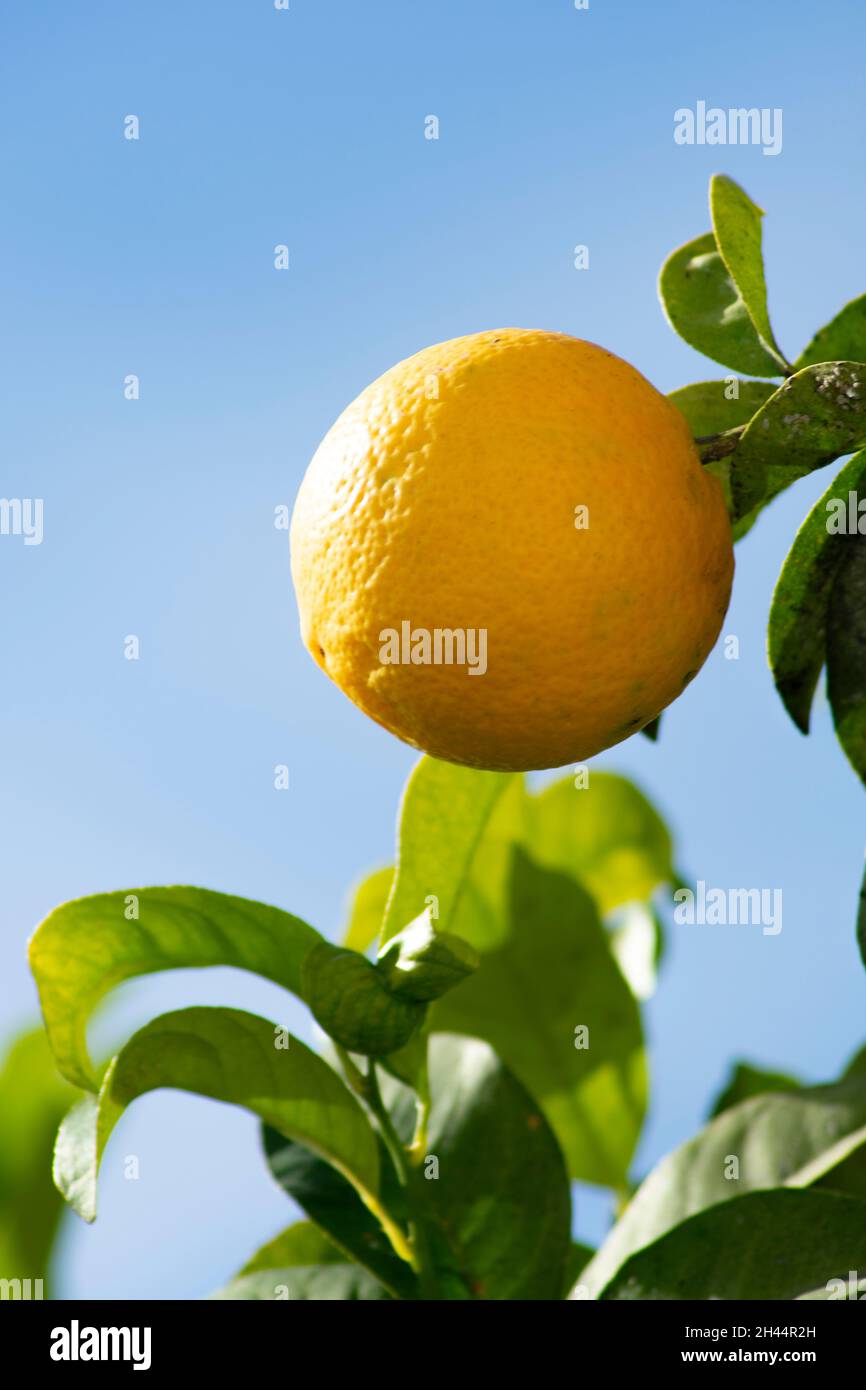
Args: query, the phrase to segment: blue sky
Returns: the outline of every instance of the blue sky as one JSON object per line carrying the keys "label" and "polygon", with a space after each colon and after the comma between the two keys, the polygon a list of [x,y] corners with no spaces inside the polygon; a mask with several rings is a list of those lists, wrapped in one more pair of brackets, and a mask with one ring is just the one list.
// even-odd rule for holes
{"label": "blue sky", "polygon": [[[33,1017],[36,999],[24,963],[24,939],[50,907],[73,895],[145,883],[188,881],[276,902],[335,933],[348,883],[390,856],[397,796],[415,755],[365,719],[317,672],[298,639],[285,534],[272,527],[273,508],[291,501],[317,442],[344,405],[387,366],[430,342],[502,324],[562,330],[599,342],[633,362],[662,390],[723,374],[675,338],[657,306],[655,275],[669,249],[707,228],[706,180],[718,168],[739,179],[763,207],[771,309],[779,341],[791,356],[846,300],[863,291],[864,10],[857,0],[835,0],[832,25],[807,0],[733,0],[714,6],[559,0],[450,0],[434,5],[293,0],[287,13],[262,0],[55,3],[8,9],[0,23],[3,185],[0,494],[45,499],[45,537],[40,547],[0,538],[4,751],[0,796],[0,1034]],[[794,529],[827,483],[820,473],[781,498],[739,549],[735,596],[724,630],[740,638],[740,661],[724,661],[720,648],[667,717],[658,746],[636,737],[597,761],[636,777],[671,821],[682,863],[709,883],[783,888],[782,934],[678,929],[660,991],[648,1011],[655,1097],[640,1157],[644,1167],[693,1130],[731,1060],[741,1055],[819,1079],[833,1074],[862,1040],[866,981],[854,944],[854,911],[864,849],[862,791],[836,745],[822,696],[809,741],[794,731],[771,687],[763,638],[771,589]],[[102,1182],[102,1215],[93,1229],[70,1223],[63,1250],[61,1290],[73,1295],[179,1297],[207,1293],[288,1218],[258,1159],[255,1123],[238,1112],[172,1093],[138,1101],[112,1143]],[[117,1039],[154,1013],[189,1002],[234,1003],[307,1027],[273,987],[228,972],[184,973],[127,986],[100,1036]],[[696,104],[783,108],[783,152],[675,145],[674,111]],[[604,1225],[597,1198],[580,1200],[580,1230],[596,1239]],[[140,1155],[142,1181],[122,1181],[124,1154]],[[273,270],[274,244],[290,245],[291,270]],[[272,789],[274,764],[289,764],[290,791]],[[590,246],[590,271],[574,271],[572,247]],[[123,660],[123,638],[139,635],[141,660]],[[125,115],[140,116],[141,139],[123,139]],[[140,376],[140,400],[124,400],[123,379]],[[440,117],[440,140],[424,140],[426,115]]]}

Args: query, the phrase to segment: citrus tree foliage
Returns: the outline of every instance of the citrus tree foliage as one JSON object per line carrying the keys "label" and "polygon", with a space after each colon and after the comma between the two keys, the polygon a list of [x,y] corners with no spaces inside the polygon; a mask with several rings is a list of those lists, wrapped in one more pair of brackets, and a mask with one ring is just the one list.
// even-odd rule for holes
{"label": "citrus tree foliage", "polygon": [[[866,1072],[859,1057],[834,1085],[806,1088],[790,1077],[741,1064],[718,1099],[708,1126],[635,1186],[633,1163],[648,1098],[641,1004],[663,962],[663,901],[680,880],[669,833],[659,813],[630,781],[607,773],[562,777],[535,791],[518,775],[479,773],[424,757],[411,775],[402,800],[394,865],[375,870],[352,893],[342,945],[331,942],[287,911],[200,888],[151,888],[78,899],[53,911],[37,930],[29,948],[54,1059],[66,1082],[52,1075],[52,1104],[71,1098],[53,1149],[55,1186],[82,1219],[95,1220],[99,1168],[129,1105],[151,1090],[169,1086],[245,1108],[261,1118],[264,1164],[305,1218],[272,1237],[214,1297],[231,1300],[530,1300],[643,1297],[808,1297],[847,1272],[866,1227]],[[238,965],[274,981],[307,1004],[329,1041],[318,1054],[267,1019],[222,1006],[181,1009],[156,1018],[134,1034],[104,1067],[93,1067],[86,1045],[87,1020],[112,986],[134,976],[185,965]],[[610,1189],[622,1213],[597,1253],[572,1241],[574,1179]],[[43,1132],[40,1171],[44,1188],[49,1158]],[[732,1154],[742,1156],[735,1181],[726,1169]],[[18,1089],[36,1090],[22,1066]],[[704,1251],[710,1239],[717,1256],[708,1269]]]}
{"label": "citrus tree foliage", "polygon": [[812,697],[824,669],[838,741],[858,775],[866,781],[866,504],[863,447],[866,443],[866,294],[843,307],[791,361],[778,346],[770,321],[762,250],[761,211],[732,179],[716,174],[710,184],[711,230],[675,250],[662,266],[658,287],[665,312],[675,331],[694,348],[730,369],[733,375],[684,387],[670,394],[689,421],[706,465],[722,482],[736,539],[746,534],[773,497],[813,471],[853,455],[806,518],[783,565],[772,600],[768,633],[771,668],[780,697],[797,728],[808,734]]}

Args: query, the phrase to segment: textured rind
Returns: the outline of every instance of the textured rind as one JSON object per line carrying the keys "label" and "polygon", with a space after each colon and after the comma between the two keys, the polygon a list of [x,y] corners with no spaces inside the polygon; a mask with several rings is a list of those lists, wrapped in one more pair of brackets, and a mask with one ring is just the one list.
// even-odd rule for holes
{"label": "textured rind", "polygon": [[[679,695],[714,646],[729,600],[734,563],[730,527],[720,485],[703,470],[683,415],[628,364],[594,344],[556,333],[503,328],[429,347],[383,374],[344,411],[318,449],[303,480],[291,523],[292,568],[304,642],[319,665],[361,709],[406,742],[445,760],[491,769],[538,770],[586,758],[634,733]],[[382,634],[406,621],[416,629],[487,629],[487,671],[470,676],[467,666],[381,664]],[[575,508],[588,507],[588,529],[575,527]]]}

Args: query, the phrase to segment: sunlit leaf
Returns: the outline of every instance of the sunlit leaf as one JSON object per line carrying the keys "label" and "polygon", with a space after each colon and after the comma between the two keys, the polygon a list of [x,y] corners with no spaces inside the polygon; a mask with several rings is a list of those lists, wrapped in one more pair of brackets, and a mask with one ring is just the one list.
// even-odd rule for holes
{"label": "sunlit leaf", "polygon": [[58,1068],[71,1082],[87,1090],[98,1089],[87,1051],[86,1026],[95,1006],[113,988],[125,979],[180,967],[234,966],[256,973],[300,995],[300,968],[305,955],[323,938],[302,920],[271,906],[195,887],[153,887],[83,898],[66,903],[49,914],[32,937],[29,950],[31,968],[38,986],[44,1019]]}
{"label": "sunlit leaf", "polygon": [[90,1094],[70,1111],[59,1131],[55,1156],[55,1183],[85,1221],[95,1219],[97,1172],[108,1139],[127,1106],[144,1093],[166,1087],[184,1090],[249,1109],[288,1137],[301,1141],[336,1167],[369,1200],[376,1197],[379,1178],[379,1154],[376,1136],[361,1105],[328,1064],[292,1036],[284,1047],[282,1031],[262,1018],[235,1009],[193,1008],[162,1015],[135,1034],[109,1065],[98,1099]]}
{"label": "sunlit leaf", "polygon": [[785,371],[788,365],[776,342],[769,318],[762,246],[762,212],[739,185],[727,176],[716,174],[710,180],[710,207],[716,245],[745,306],[763,347],[777,361],[777,371]]}
{"label": "sunlit leaf", "polygon": [[745,304],[719,252],[713,232],[709,232],[681,246],[671,254],[662,266],[659,281],[659,293],[665,313],[672,327],[687,343],[708,357],[746,375],[771,378],[781,374],[780,364],[762,344]]}
{"label": "sunlit leaf", "polygon": [[776,1190],[750,1193],[690,1217],[674,1230],[627,1260],[604,1290],[604,1299],[788,1300],[803,1296],[833,1278],[845,1278],[861,1264],[866,1241],[866,1201],[830,1192]]}
{"label": "sunlit leaf", "polygon": [[665,1157],[642,1184],[581,1279],[597,1293],[632,1254],[698,1212],[749,1191],[784,1186],[814,1186],[832,1173],[834,1186],[839,1182],[839,1167],[853,1152],[859,1152],[859,1166],[866,1172],[866,1078],[854,1077],[838,1083],[777,1094],[762,1094],[723,1111],[695,1137]]}

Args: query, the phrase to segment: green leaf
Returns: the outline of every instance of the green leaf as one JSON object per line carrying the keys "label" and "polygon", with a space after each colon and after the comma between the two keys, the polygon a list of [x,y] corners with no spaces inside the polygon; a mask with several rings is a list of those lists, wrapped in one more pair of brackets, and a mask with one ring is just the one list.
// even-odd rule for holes
{"label": "green leaf", "polygon": [[404,1047],[423,1022],[426,1011],[424,1005],[410,998],[399,997],[389,989],[384,974],[365,957],[355,952],[323,942],[308,953],[301,971],[303,995],[316,1019],[333,1040],[351,1052],[367,1056],[383,1056]]}
{"label": "green leaf", "polygon": [[0,1071],[0,1277],[8,1279],[42,1279],[45,1298],[50,1296],[49,1266],[63,1204],[50,1178],[55,1131],[75,1092],[58,1076],[42,1027],[16,1037],[6,1053]]}
{"label": "green leaf", "polygon": [[[581,1279],[597,1294],[632,1254],[703,1209],[731,1200],[746,1191],[783,1186],[811,1186],[833,1174],[834,1186],[839,1180],[839,1165],[866,1142],[866,1079],[859,1076],[839,1083],[778,1094],[762,1094],[723,1111],[696,1136],[663,1159],[642,1184]],[[730,1159],[737,1159],[739,1174],[734,1178]],[[861,1152],[861,1169],[866,1162],[866,1151]]]}
{"label": "green leaf", "polygon": [[329,1263],[318,1266],[263,1270],[237,1278],[211,1297],[220,1301],[376,1301],[389,1300],[390,1295],[367,1271],[350,1264]]}
{"label": "green leaf", "polygon": [[323,940],[315,930],[296,917],[271,906],[194,887],[155,887],[80,898],[57,908],[38,927],[29,944],[30,965],[38,986],[45,1024],[59,1070],[74,1084],[89,1091],[98,1089],[87,1052],[86,1025],[96,1005],[116,984],[133,977],[180,967],[235,966],[261,975],[300,995],[300,965],[309,950]]}
{"label": "green leaf", "polygon": [[730,460],[730,477],[735,516],[742,519],[757,506],[763,505],[797,479],[866,443],[866,365],[840,361],[806,367],[789,378],[752,418]]}
{"label": "green leaf", "polygon": [[97,1172],[106,1143],[126,1107],[141,1094],[161,1088],[181,1089],[247,1108],[288,1137],[304,1143],[336,1167],[358,1189],[365,1201],[375,1204],[379,1178],[379,1154],[376,1136],[361,1105],[329,1066],[293,1036],[284,1047],[285,1033],[260,1017],[233,1009],[193,1008],[162,1015],[135,1034],[109,1065],[98,1099],[90,1095],[72,1109],[60,1128],[55,1155],[55,1183],[83,1219],[95,1220]]}
{"label": "green leaf", "polygon": [[866,1202],[836,1193],[776,1190],[751,1193],[695,1215],[667,1235],[629,1259],[601,1295],[606,1300],[662,1299],[791,1300],[809,1293],[832,1278],[844,1278],[861,1264],[866,1241]]}
{"label": "green leaf", "polygon": [[733,1065],[728,1081],[714,1101],[709,1116],[714,1117],[746,1100],[770,1092],[787,1092],[801,1089],[802,1083],[786,1074],[757,1068],[748,1063],[740,1062]]}
{"label": "green leaf", "polygon": [[562,1147],[572,1178],[617,1187],[623,1185],[641,1126],[646,1094],[646,1075],[638,1007],[614,960],[593,900],[575,878],[540,867],[518,846],[507,846],[506,881],[500,886],[499,846],[493,845],[494,854],[479,859],[471,898],[467,897],[456,926],[483,954],[479,972],[431,1007],[432,1029],[469,1033],[488,1042],[536,1098]]}
{"label": "green leaf", "polygon": [[827,691],[838,739],[850,763],[862,781],[866,782],[866,536],[859,534],[850,537],[832,587],[830,596],[827,641]]}
{"label": "green leaf", "polygon": [[716,245],[733,283],[736,287],[763,346],[784,373],[789,367],[776,342],[769,319],[763,258],[761,220],[764,214],[752,201],[742,188],[727,176],[716,174],[710,180],[710,207]]}
{"label": "green leaf", "polygon": [[826,325],[816,333],[794,364],[797,370],[812,364],[829,361],[866,361],[866,295],[862,295],[849,303]]}
{"label": "green leaf", "polygon": [[[684,414],[696,439],[701,439],[745,426],[756,412],[776,390],[775,383],[746,381],[729,378],[725,380],[695,383],[670,393],[669,398]],[[718,479],[721,485],[729,513],[733,517],[733,504],[730,480],[731,461],[729,456],[704,463],[705,469]],[[757,516],[757,512],[733,524],[733,538],[737,542],[750,530]],[[728,395],[734,388],[735,381],[738,395],[728,400]]]}
{"label": "green leaf", "polygon": [[237,1278],[265,1270],[345,1262],[339,1250],[312,1222],[304,1221],[290,1226],[260,1248],[245,1264],[238,1273]]}
{"label": "green leaf", "polygon": [[387,942],[435,901],[434,917],[440,930],[446,930],[463,891],[473,855],[492,810],[504,790],[516,780],[513,774],[489,773],[445,763],[426,756],[419,761],[407,783],[400,812],[396,874],[382,930],[381,945]]}
{"label": "green leaf", "polygon": [[829,529],[833,512],[847,514],[849,493],[866,492],[866,451],[861,451],[848,462],[807,516],[799,530],[783,566],[774,592],[768,627],[768,654],[777,690],[794,723],[804,733],[808,733],[813,696],[826,658],[828,613],[833,584],[842,562],[851,549],[850,536]]}
{"label": "green leaf", "polygon": [[465,941],[453,934],[435,931],[428,909],[389,941],[379,954],[376,967],[392,994],[421,1002],[428,1002],[439,997],[460,983],[476,970],[480,962],[477,952]]}
{"label": "green leaf", "polygon": [[[534,1101],[488,1046],[476,1039],[438,1035],[431,1040],[431,1107],[421,1189],[438,1239],[436,1252],[445,1274],[461,1280],[467,1297],[484,1300],[540,1300],[561,1298],[570,1245],[570,1197],[566,1170],[554,1137]],[[414,1097],[395,1083],[388,1088],[398,1130],[407,1134],[414,1121]]]}
{"label": "green leaf", "polygon": [[[263,1129],[263,1143],[269,1168],[280,1186],[307,1214],[341,1252],[341,1256],[366,1267],[397,1299],[410,1300],[418,1297],[417,1280],[409,1265],[396,1255],[382,1228],[351,1184],[334,1168],[308,1149],[267,1126]],[[399,1185],[390,1159],[380,1145],[381,1202],[394,1219],[403,1223],[405,1219],[404,1195]]]}
{"label": "green leaf", "polygon": [[382,927],[387,903],[394,882],[394,868],[389,865],[371,873],[357,885],[351,899],[343,945],[365,954],[376,940]]}
{"label": "green leaf", "polygon": [[593,1257],[595,1253],[592,1247],[576,1242],[572,1242],[568,1259],[563,1297],[566,1297],[573,1287],[579,1280],[582,1271]]}
{"label": "green leaf", "polygon": [[713,233],[709,232],[685,244],[673,252],[662,266],[659,281],[659,293],[666,316],[672,327],[689,345],[710,358],[746,375],[772,377],[780,375],[781,368],[774,356],[763,346],[744,302],[732,280],[718,249]]}
{"label": "green leaf", "polygon": [[660,728],[661,714],[647,724],[643,726],[640,732],[652,742],[657,742],[660,734]]}
{"label": "green leaf", "polygon": [[524,843],[528,852],[540,865],[578,877],[595,899],[602,917],[626,903],[648,900],[658,887],[675,879],[670,833],[660,815],[635,785],[624,777],[592,770],[587,788],[577,789],[571,777],[558,779],[537,795],[526,795],[522,814],[526,829]]}
{"label": "green leaf", "polygon": [[[704,381],[684,386],[669,393],[668,397],[682,412],[696,438],[718,434],[746,424],[777,388],[776,383],[761,381],[748,381],[733,377],[720,380]],[[712,472],[719,465],[706,465]],[[737,395],[730,395],[735,389]]]}

